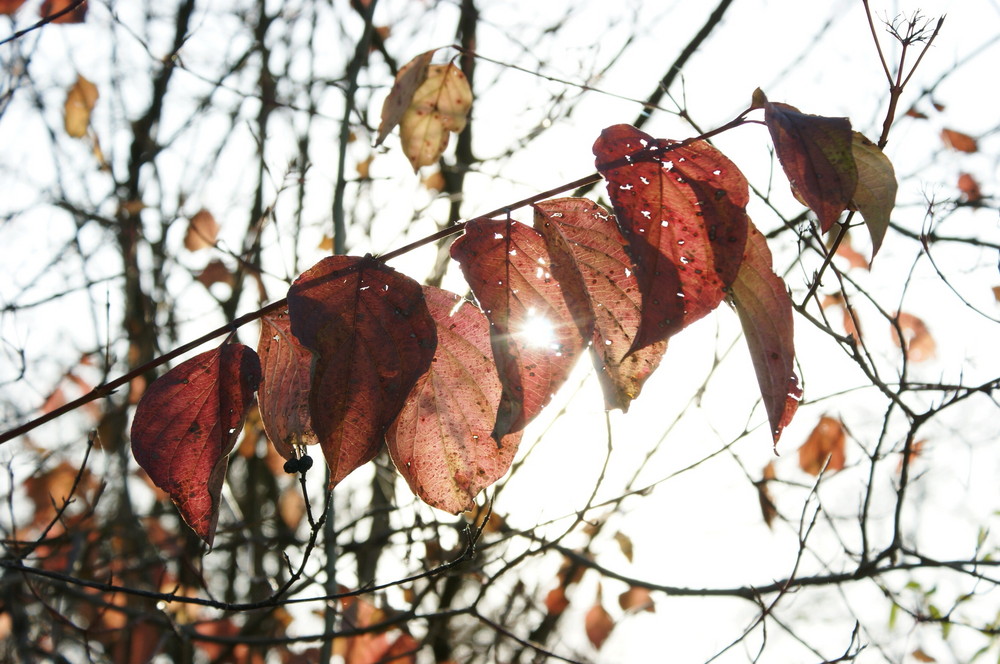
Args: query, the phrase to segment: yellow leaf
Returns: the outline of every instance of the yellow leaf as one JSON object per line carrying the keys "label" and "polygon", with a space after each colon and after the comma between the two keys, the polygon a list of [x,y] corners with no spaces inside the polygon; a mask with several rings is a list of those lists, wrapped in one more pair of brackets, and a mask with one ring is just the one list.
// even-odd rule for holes
{"label": "yellow leaf", "polygon": [[433,65],[428,68],[427,77],[414,94],[411,104],[402,117],[400,128],[403,150],[416,171],[422,166],[433,164],[447,147],[450,132],[459,133],[464,129],[472,102],[472,91],[464,74],[453,64],[443,65]]}
{"label": "yellow leaf", "polygon": [[67,93],[64,110],[64,126],[68,135],[75,138],[80,138],[86,135],[89,126],[91,112],[96,104],[99,94],[97,87],[91,82],[82,76],[78,76],[77,80]]}
{"label": "yellow leaf", "polygon": [[436,49],[418,55],[399,70],[396,76],[392,89],[383,104],[378,136],[375,145],[380,145],[409,109],[415,93],[427,78],[429,63]]}
{"label": "yellow leaf", "polygon": [[872,240],[873,257],[880,247],[889,224],[890,216],[895,204],[897,185],[893,165],[879,147],[857,132],[853,132],[852,150],[858,174],[858,180],[852,202],[864,219]]}

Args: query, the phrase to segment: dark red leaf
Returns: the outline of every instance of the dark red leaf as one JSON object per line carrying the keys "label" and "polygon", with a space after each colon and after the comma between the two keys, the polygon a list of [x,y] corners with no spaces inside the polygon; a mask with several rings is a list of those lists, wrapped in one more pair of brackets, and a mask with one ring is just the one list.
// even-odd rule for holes
{"label": "dark red leaf", "polygon": [[261,318],[261,333],[257,351],[260,358],[263,376],[262,387],[258,396],[260,413],[265,432],[279,454],[286,459],[296,458],[294,447],[319,443],[318,439],[312,427],[309,411],[310,371],[312,355],[292,333],[287,310]]}
{"label": "dark red leaf", "polygon": [[598,169],[608,181],[608,191],[635,268],[642,300],[642,319],[631,349],[638,349],[665,339],[717,307],[740,268],[747,231],[745,207],[748,201],[748,185],[742,174],[723,154],[703,141],[685,145],[651,137],[628,125],[615,125],[604,130],[594,146]]}
{"label": "dark red leaf", "polygon": [[794,192],[817,215],[823,232],[828,231],[850,203],[857,187],[858,175],[852,150],[852,133],[850,121],[846,118],[828,117],[805,114],[786,104],[767,102],[764,106],[765,118],[778,158]]}
{"label": "dark red leaf", "polygon": [[420,376],[428,369],[436,347],[435,322],[428,311],[418,283],[370,257],[333,256],[325,258],[300,276],[289,289],[288,298],[291,329],[300,342],[314,353],[309,403],[312,424],[330,468],[331,487],[377,454],[385,433],[405,403],[406,397]]}
{"label": "dark red leaf", "polygon": [[502,391],[490,344],[490,325],[484,314],[474,305],[447,291],[424,285],[424,295],[429,310],[437,325],[437,347],[430,369],[417,381],[404,407],[386,435],[388,450],[397,468],[415,494],[430,505],[454,514],[474,508],[475,495],[504,475],[509,468],[521,438],[521,431],[505,436],[499,446],[491,436]]}
{"label": "dark red leaf", "polygon": [[479,220],[466,225],[465,234],[452,244],[451,254],[459,263],[466,278],[491,324],[491,343],[503,390],[493,433],[494,440],[500,441],[508,434],[522,430],[541,410],[564,381],[583,348],[583,343],[560,286],[550,272],[552,262],[542,236],[533,229],[511,220]]}
{"label": "dark red leaf", "polygon": [[219,500],[228,460],[261,379],[260,361],[253,350],[240,343],[225,343],[219,348],[197,355],[169,371],[149,386],[137,406],[131,432],[132,451],[136,460],[156,485],[170,496],[188,525],[211,546],[213,542],[219,515]]}
{"label": "dark red leaf", "polygon": [[791,300],[784,283],[773,271],[771,255],[764,238],[751,223],[747,241],[745,259],[738,275],[732,286],[732,299],[738,313],[750,351],[775,445],[784,427],[790,422],[796,411],[802,394],[794,368],[794,338]]}
{"label": "dark red leaf", "polygon": [[632,263],[624,249],[624,240],[611,214],[595,203],[579,197],[545,201],[535,205],[535,226],[545,239],[552,258],[552,272],[561,285],[582,337],[591,340],[591,354],[601,382],[607,409],[619,408],[626,412],[631,401],[637,397],[645,381],[658,366],[666,347],[666,341],[660,341],[630,353],[641,320],[642,300]]}

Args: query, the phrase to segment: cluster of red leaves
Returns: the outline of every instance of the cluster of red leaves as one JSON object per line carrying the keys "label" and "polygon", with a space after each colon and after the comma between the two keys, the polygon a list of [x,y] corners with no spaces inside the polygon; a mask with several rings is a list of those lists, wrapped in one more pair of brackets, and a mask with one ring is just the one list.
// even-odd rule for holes
{"label": "cluster of red leaves", "polygon": [[[135,458],[172,498],[189,524],[211,544],[218,517],[218,499],[227,458],[257,391],[264,427],[279,453],[288,460],[301,456],[306,445],[318,442],[331,470],[331,486],[374,457],[384,445],[414,492],[429,504],[454,513],[473,508],[476,495],[508,471],[524,427],[537,416],[565,380],[580,355],[589,349],[603,388],[607,407],[626,410],[661,360],[668,338],[730,299],[745,331],[775,444],[795,412],[801,393],[795,376],[791,302],[783,282],[773,273],[768,245],[747,216],[748,185],[737,167],[707,142],[658,140],[626,124],[606,128],[593,146],[598,170],[606,181],[614,215],[588,199],[566,198],[537,203],[532,227],[514,220],[480,218],[467,223],[451,249],[479,306],[450,293],[426,287],[369,256],[330,256],[302,274],[289,289],[286,312],[264,318],[258,351],[230,342],[179,365],[151,386],[137,409],[131,437]],[[795,191],[816,211],[824,230],[852,204],[878,218],[860,189],[879,190],[855,163],[859,143],[846,120],[806,115],[767,100],[755,95]],[[405,84],[410,94],[430,79],[417,76]],[[547,329],[543,339],[528,332],[541,321]],[[406,108],[386,102],[390,114],[406,114]],[[881,240],[876,224],[869,223],[876,247]],[[428,67],[423,56],[409,71]]]}

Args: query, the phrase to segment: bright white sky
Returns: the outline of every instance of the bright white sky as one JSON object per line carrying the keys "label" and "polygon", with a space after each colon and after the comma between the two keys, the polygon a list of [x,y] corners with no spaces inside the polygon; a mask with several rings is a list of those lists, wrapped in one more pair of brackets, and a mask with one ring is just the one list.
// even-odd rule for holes
{"label": "bright white sky", "polygon": [[[797,469],[795,451],[824,412],[844,418],[860,439],[847,450],[852,469],[827,479],[820,493],[823,508],[838,519],[838,533],[820,527],[809,541],[821,558],[842,551],[837,536],[856,546],[851,522],[867,477],[858,446],[875,444],[885,405],[860,387],[867,383],[823,336],[796,320],[807,400],[773,456],[754,377],[735,314],[724,308],[673,339],[663,364],[628,414],[612,413],[612,454],[596,502],[616,497],[669,429],[635,486],[657,485],[649,496],[626,499],[595,548],[602,563],[629,576],[674,586],[721,587],[763,584],[790,574],[797,551],[796,518],[814,480]],[[532,147],[469,177],[467,214],[474,215],[593,172],[591,144],[604,126],[634,119],[643,100],[715,3],[669,2],[532,2],[483,2],[480,54],[609,93],[586,92],[569,119],[552,107],[556,122]],[[885,110],[886,85],[859,1],[737,0],[718,31],[689,63],[683,83],[672,88],[705,130],[723,123],[748,106],[755,87],[808,113],[850,116],[856,129],[876,139]],[[921,11],[930,18],[947,12],[946,26],[899,104],[901,115],[920,91],[938,84],[933,98],[944,110],[919,103],[929,120],[900,122],[887,150],[903,183],[894,220],[919,232],[928,197],[950,197],[958,170],[971,171],[983,185],[996,184],[996,101],[992,92],[1000,49],[1000,5],[996,0],[872,2],[878,17]],[[589,366],[582,362],[562,394],[529,429],[522,446],[531,453],[494,505],[512,526],[558,534],[587,502],[609,450],[601,397]],[[998,453],[982,449],[997,437],[996,412],[970,403],[933,428],[915,503],[921,512],[917,536],[930,554],[948,559],[970,555],[979,528],[997,506]],[[978,382],[998,375],[995,322],[970,310],[917,255],[915,244],[891,232],[872,271],[852,274],[886,310],[903,309],[927,320],[938,343],[937,359],[912,368],[914,379]],[[608,663],[646,661],[653,650],[673,662],[704,662],[737,639],[759,610],[740,600],[669,599],[657,594],[657,612],[622,620],[600,655],[590,654],[582,633],[557,646]],[[801,636],[828,658],[847,649],[855,613],[874,631],[861,638],[886,646],[866,649],[858,662],[898,661],[919,646],[941,661],[964,661],[982,641],[954,641],[955,654],[924,632],[887,637],[888,603],[866,585],[784,598],[780,617],[801,626]],[[573,100],[579,89],[480,61],[474,120],[477,155],[501,154],[544,119],[554,92]],[[352,235],[353,253],[383,252],[428,234],[447,212],[440,201],[407,227],[414,210],[431,203],[392,137],[370,167],[380,211],[370,240]],[[25,139],[44,128],[24,109],[12,108],[0,124],[0,145],[23,156],[3,161],[4,210],[22,207],[48,185],[52,171],[82,172],[90,168],[86,148],[69,149],[66,163],[52,164]],[[164,182],[164,188],[189,187],[197,201],[178,215],[213,208],[231,239],[242,233],[253,145],[245,135],[228,156],[231,172],[191,173],[178,155],[178,183]],[[8,269],[0,279],[0,297],[5,304],[40,271],[41,259],[71,229],[57,212],[0,228],[0,259]],[[998,283],[995,252],[942,248],[933,255],[963,298],[993,318],[999,316],[990,287]],[[51,98],[60,98],[78,70],[99,83],[106,53],[83,29],[44,35],[45,52],[74,63],[52,83]],[[408,2],[386,0],[376,14],[410,44],[400,60],[453,41],[453,17],[414,27]],[[773,168],[763,127],[747,126],[715,141],[760,189],[767,189]],[[33,351],[100,345],[96,338],[67,344],[73,327],[55,326],[45,335],[31,314],[1,319],[3,338]],[[314,156],[315,235],[300,238],[303,247],[315,247],[326,231],[330,182],[335,178],[336,91],[330,91],[330,152]],[[773,488],[781,513],[794,520],[765,527],[751,483],[771,459],[788,485]],[[177,83],[199,89],[199,67],[235,45],[224,40],[191,39]],[[971,212],[952,218],[941,232],[1000,241],[996,216]],[[815,265],[793,266],[796,249],[787,233],[771,248],[797,297]],[[772,625],[764,661],[816,661],[816,657]],[[977,136],[990,133],[978,155],[941,151],[938,132],[946,126]],[[883,320],[863,305],[860,316],[872,321],[871,342],[884,369],[899,361]],[[581,623],[596,594],[596,577],[587,576],[573,592],[566,624]],[[644,129],[659,137],[684,139],[693,131],[672,114],[659,113]],[[186,335],[195,337],[222,322],[205,313],[210,303],[191,298]],[[513,17],[530,17],[532,27],[567,21],[557,41],[508,29]],[[289,141],[273,140],[269,163],[278,181],[296,150],[287,126]],[[434,259],[427,248],[392,263],[418,280]],[[798,211],[781,173],[774,173],[772,202],[788,215]],[[746,662],[762,638],[759,631],[715,661]],[[886,518],[893,476],[877,477],[876,515]],[[750,214],[765,232],[780,225],[772,213],[756,200]],[[610,535],[619,530],[634,541],[635,560],[625,561]],[[104,105],[94,113],[97,130],[131,109]],[[558,561],[549,561],[533,580],[543,595],[553,581]],[[636,41],[609,71],[596,75],[633,32]],[[96,174],[68,181],[91,184],[97,201],[108,184]],[[363,492],[370,476],[360,471],[339,490]],[[604,582],[605,603],[611,611],[624,584]],[[87,302],[67,302],[59,315],[87,317]],[[815,573],[824,563],[807,553],[801,572]],[[291,197],[277,196],[277,218],[292,207]],[[340,75],[343,60],[331,51],[330,76]],[[363,160],[369,147],[359,140],[351,155]],[[455,269],[445,285],[465,292]],[[719,357],[702,399],[692,401]],[[898,52],[878,25],[888,55]],[[853,241],[863,254],[868,247],[862,232]],[[900,285],[912,267],[914,273],[905,295]],[[271,246],[289,246],[278,229]],[[732,448],[681,472],[735,441]],[[123,146],[104,145],[107,154],[121,154]],[[40,395],[26,392],[20,398],[35,404]]]}

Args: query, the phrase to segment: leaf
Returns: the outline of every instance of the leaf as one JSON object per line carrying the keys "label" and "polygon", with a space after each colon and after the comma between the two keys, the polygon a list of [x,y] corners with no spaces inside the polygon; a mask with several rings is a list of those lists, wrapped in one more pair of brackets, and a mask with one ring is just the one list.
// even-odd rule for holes
{"label": "leaf", "polygon": [[751,223],[746,245],[746,256],[732,288],[732,299],[738,314],[751,355],[775,446],[783,429],[790,422],[796,411],[802,394],[795,372],[794,337],[791,299],[783,281],[772,271],[772,258],[765,239]]}
{"label": "leaf", "polygon": [[12,15],[24,4],[25,0],[0,0],[0,14],[7,15]]}
{"label": "leaf", "polygon": [[561,583],[560,585],[552,589],[548,592],[544,601],[546,612],[549,616],[553,617],[561,615],[569,605],[569,601],[566,595],[565,588]]}
{"label": "leaf", "polygon": [[213,543],[219,514],[220,496],[228,461],[261,379],[260,362],[253,350],[239,343],[225,343],[216,349],[202,353],[180,364],[149,385],[137,406],[131,430],[132,455],[154,483],[171,497],[187,524],[209,545]]}
{"label": "leaf", "polygon": [[705,315],[719,304],[738,273],[748,232],[745,208],[749,198],[747,182],[735,165],[703,140],[686,145],[653,138],[628,125],[615,125],[604,130],[593,147],[598,169],[608,182],[608,191],[635,270],[642,299],[642,318],[632,346],[633,351],[663,340]]}
{"label": "leaf", "polygon": [[823,416],[799,450],[799,464],[801,469],[810,474],[816,476],[826,467],[826,472],[833,472],[843,469],[845,465],[846,434],[840,421],[828,416]]}
{"label": "leaf", "polygon": [[895,205],[895,200],[898,186],[892,164],[879,147],[857,132],[853,132],[852,152],[857,171],[857,182],[852,201],[864,219],[872,240],[872,257],[877,254],[889,225],[890,217]]}
{"label": "leaf", "polygon": [[583,344],[560,286],[549,271],[552,261],[541,235],[533,229],[511,220],[490,220],[482,219],[467,224],[464,234],[452,244],[451,254],[459,263],[465,277],[491,324],[491,344],[503,391],[492,436],[499,442],[508,434],[522,430],[540,411],[562,384],[583,348]]}
{"label": "leaf", "polygon": [[99,97],[99,91],[94,84],[79,74],[73,86],[69,89],[64,106],[64,127],[67,134],[74,138],[81,138],[85,136],[90,123],[90,117]]}
{"label": "leaf", "polygon": [[426,78],[415,92],[411,103],[400,121],[400,134],[403,150],[413,166],[415,173],[420,167],[435,163],[447,147],[450,132],[459,133],[464,129],[472,100],[472,91],[465,76],[459,68],[452,64],[428,66]]}
{"label": "leaf", "polygon": [[288,307],[292,333],[314,354],[309,399],[310,418],[330,469],[331,488],[376,455],[382,444],[385,433],[403,406],[412,387],[429,366],[436,347],[435,323],[427,309],[419,284],[371,257],[329,256],[301,275],[288,291]]}
{"label": "leaf", "polygon": [[[415,660],[415,654],[420,645],[410,634],[402,633],[392,638],[385,632],[371,631],[336,639],[335,652],[343,657],[344,664],[379,664],[391,662],[395,664],[412,664]],[[348,629],[361,630],[375,626],[387,620],[386,612],[361,597],[346,597],[341,600],[344,624]]]}
{"label": "leaf", "polygon": [[936,343],[923,320],[916,316],[905,312],[898,312],[897,319],[903,336],[901,340],[895,326],[890,326],[890,332],[895,343],[906,350],[908,359],[914,362],[922,362],[933,358],[936,353]]}
{"label": "leaf", "polygon": [[316,444],[319,440],[312,427],[309,411],[310,375],[312,353],[300,343],[292,333],[287,309],[261,318],[261,332],[257,350],[261,364],[263,379],[258,398],[261,419],[266,434],[277,452],[285,459],[297,458],[294,447]]}
{"label": "leaf", "polygon": [[776,478],[776,475],[773,462],[769,462],[765,467],[762,474],[762,479],[753,483],[758,491],[758,498],[763,518],[768,528],[772,527],[773,521],[777,516],[777,510],[767,484]]}
{"label": "leaf", "polygon": [[430,505],[454,514],[473,509],[475,496],[503,476],[509,468],[521,438],[521,432],[507,434],[499,444],[491,437],[502,392],[490,344],[490,325],[484,314],[474,305],[449,292],[424,285],[424,296],[429,310],[437,325],[437,346],[430,368],[417,382],[386,437],[389,454],[413,492]]}
{"label": "leaf", "polygon": [[200,209],[190,220],[185,234],[184,245],[188,251],[196,251],[214,246],[217,239],[220,226],[211,213],[204,209]]}
{"label": "leaf", "polygon": [[[66,13],[59,16],[51,21],[52,24],[71,24],[84,22],[88,9],[88,4],[85,0]],[[75,4],[76,0],[44,0],[39,11],[40,16],[44,19],[55,15],[69,8]]]}
{"label": "leaf", "polygon": [[619,531],[615,533],[614,538],[618,544],[624,556],[629,562],[633,562],[633,544],[631,538]]}
{"label": "leaf", "polygon": [[945,145],[956,151],[968,153],[974,153],[978,151],[978,144],[975,138],[967,134],[951,129],[946,128],[941,130],[941,138]]}
{"label": "leaf", "polygon": [[957,186],[962,195],[962,199],[966,202],[974,205],[979,203],[982,199],[982,195],[980,185],[972,175],[963,172],[959,176]]}
{"label": "leaf", "polygon": [[230,287],[234,286],[236,282],[236,277],[225,264],[224,262],[218,259],[212,259],[205,267],[202,271],[197,274],[195,278],[207,288],[217,283],[222,283]]}
{"label": "leaf", "polygon": [[854,249],[851,243],[849,230],[847,231],[844,238],[837,248],[836,255],[841,257],[847,260],[848,264],[851,268],[858,268],[870,270],[870,264],[861,253]]}
{"label": "leaf", "polygon": [[638,396],[645,381],[658,366],[666,347],[666,341],[660,341],[630,353],[641,319],[641,297],[632,262],[624,251],[624,240],[612,216],[601,206],[581,197],[545,201],[535,205],[535,227],[542,235],[552,256],[552,272],[561,285],[582,337],[591,340],[591,354],[603,389],[606,409],[619,408],[626,412],[631,401]]}
{"label": "leaf", "polygon": [[610,635],[615,625],[614,620],[604,608],[601,602],[599,593],[598,598],[594,605],[589,609],[585,617],[585,629],[588,639],[593,646],[599,650]]}
{"label": "leaf", "polygon": [[437,49],[433,49],[417,56],[406,64],[397,72],[394,83],[383,104],[381,115],[381,121],[375,146],[381,145],[392,130],[400,122],[413,100],[414,94],[427,78],[429,64]]}
{"label": "leaf", "polygon": [[778,158],[793,190],[818,217],[821,229],[825,234],[848,206],[857,188],[858,172],[853,153],[851,124],[847,118],[829,117],[805,114],[786,104],[767,102],[764,106],[765,118]]}
{"label": "leaf", "polygon": [[652,613],[656,612],[655,605],[651,593],[648,588],[637,586],[630,586],[627,590],[620,594],[618,599],[619,605],[625,612],[636,613],[644,611]]}

